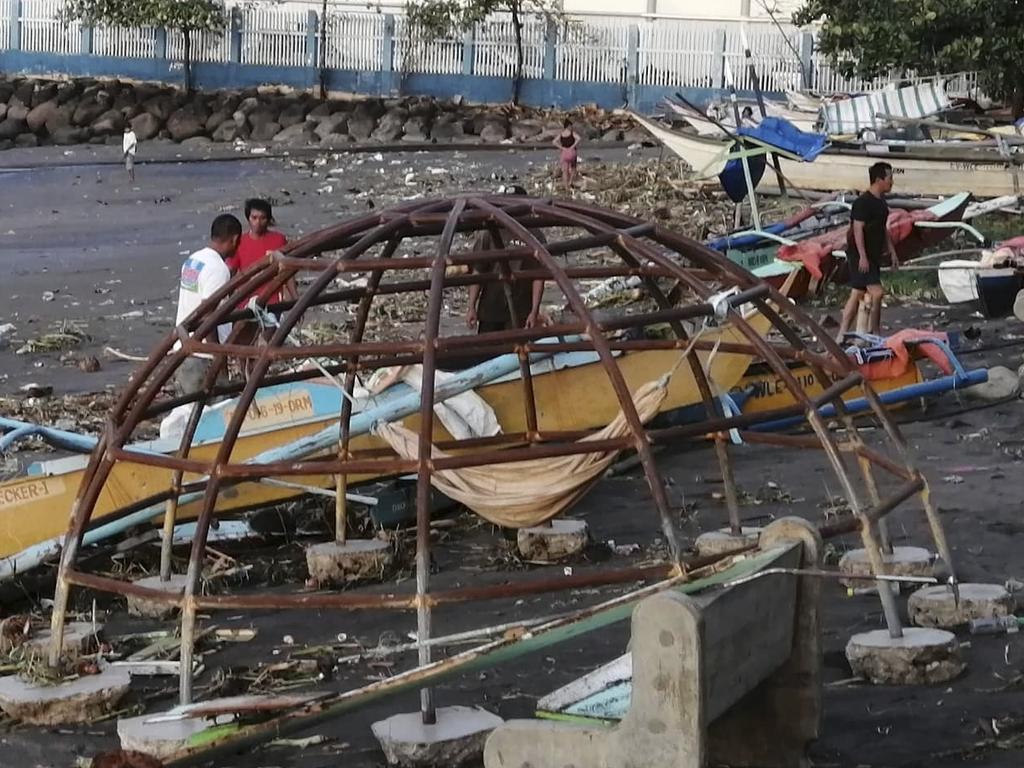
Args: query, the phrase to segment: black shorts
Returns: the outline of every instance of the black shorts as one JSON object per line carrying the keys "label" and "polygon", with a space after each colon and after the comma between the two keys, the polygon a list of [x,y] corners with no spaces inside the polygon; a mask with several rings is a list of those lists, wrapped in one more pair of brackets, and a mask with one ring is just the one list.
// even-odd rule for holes
{"label": "black shorts", "polygon": [[849,284],[851,288],[863,290],[872,285],[881,285],[880,272],[880,266],[873,261],[869,261],[869,268],[867,272],[863,272],[859,270],[859,260],[852,260],[849,265]]}

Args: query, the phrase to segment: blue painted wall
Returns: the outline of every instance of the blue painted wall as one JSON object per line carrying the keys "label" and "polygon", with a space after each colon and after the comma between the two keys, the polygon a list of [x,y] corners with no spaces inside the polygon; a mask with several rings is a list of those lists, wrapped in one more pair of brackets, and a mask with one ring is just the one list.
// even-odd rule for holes
{"label": "blue painted wall", "polygon": [[[567,109],[586,104],[612,109],[626,106],[644,113],[654,112],[665,97],[680,92],[689,100],[703,105],[728,96],[728,91],[718,88],[685,88],[541,79],[523,80],[520,101],[526,106]],[[374,96],[421,95],[445,99],[460,95],[469,102],[502,103],[511,101],[513,86],[511,79],[467,74],[439,75],[356,71],[328,70],[328,86],[331,90]],[[0,71],[12,74],[43,76],[56,74],[77,77],[110,77],[180,84],[183,76],[180,62],[163,59],[128,59],[77,54],[69,55],[7,50],[0,52]],[[318,71],[311,67],[277,67],[231,63],[200,63],[192,65],[196,86],[203,90],[236,89],[270,84],[313,90],[318,84]],[[740,92],[740,98],[754,98],[752,93]],[[782,94],[764,94],[777,97]]]}

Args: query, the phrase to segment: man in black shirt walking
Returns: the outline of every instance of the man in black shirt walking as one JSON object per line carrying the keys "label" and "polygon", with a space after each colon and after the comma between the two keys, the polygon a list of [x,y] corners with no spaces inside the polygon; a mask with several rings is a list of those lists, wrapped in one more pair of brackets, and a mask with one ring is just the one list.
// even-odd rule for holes
{"label": "man in black shirt walking", "polygon": [[888,232],[887,223],[889,210],[883,196],[893,189],[893,169],[887,162],[877,162],[869,168],[869,188],[853,203],[851,215],[851,225],[847,239],[847,261],[849,266],[851,294],[844,308],[838,335],[840,341],[854,322],[860,305],[866,294],[869,301],[870,323],[869,333],[879,335],[882,299],[884,294],[880,278],[880,272],[884,257],[888,257],[894,269],[898,268],[897,253]]}

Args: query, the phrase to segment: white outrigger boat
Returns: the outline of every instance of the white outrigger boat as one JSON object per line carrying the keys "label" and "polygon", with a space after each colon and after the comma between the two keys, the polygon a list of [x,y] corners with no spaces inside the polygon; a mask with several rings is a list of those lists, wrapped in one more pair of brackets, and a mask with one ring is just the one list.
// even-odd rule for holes
{"label": "white outrigger boat", "polygon": [[[952,195],[968,189],[977,199],[1021,194],[1021,160],[1014,154],[987,147],[971,149],[969,144],[958,144],[944,148],[934,143],[921,142],[884,146],[870,152],[861,147],[845,147],[838,143],[826,147],[811,164],[784,153],[775,152],[787,181],[800,188],[830,191],[866,188],[869,167],[881,159],[893,163],[899,193],[929,195]],[[712,177],[721,172],[731,157],[735,157],[733,140],[688,135],[631,112],[632,117],[667,148],[689,164],[700,177]],[[775,174],[767,172],[761,182],[765,188],[778,188]]]}

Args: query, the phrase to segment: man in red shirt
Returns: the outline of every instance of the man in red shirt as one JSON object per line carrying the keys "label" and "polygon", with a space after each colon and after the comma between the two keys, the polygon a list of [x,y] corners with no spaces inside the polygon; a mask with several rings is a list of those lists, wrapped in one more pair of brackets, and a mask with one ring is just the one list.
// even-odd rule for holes
{"label": "man in red shirt", "polygon": [[[233,274],[247,269],[263,260],[267,254],[280,249],[286,245],[287,240],[283,234],[269,228],[275,223],[270,202],[264,199],[255,198],[246,200],[244,210],[250,231],[242,235],[235,255],[226,263]],[[255,292],[239,303],[239,308],[245,308],[254,297],[259,299],[259,303],[263,306],[281,301],[294,299],[297,294],[294,280],[290,278],[281,289],[271,295],[267,287]],[[256,343],[260,335],[260,325],[253,320],[239,321],[240,328],[236,343],[245,344]],[[272,329],[266,329],[264,335],[272,334]]]}
{"label": "man in red shirt", "polygon": [[[271,203],[262,199],[254,198],[245,201],[245,215],[250,230],[242,236],[235,255],[228,264],[232,272],[243,271],[259,262],[269,253],[278,250],[286,245],[287,241],[282,233],[269,229],[274,223]],[[281,290],[267,300],[266,290],[252,295],[260,296],[267,304],[295,297],[294,283],[290,281]],[[248,305],[248,299],[239,306]]]}

